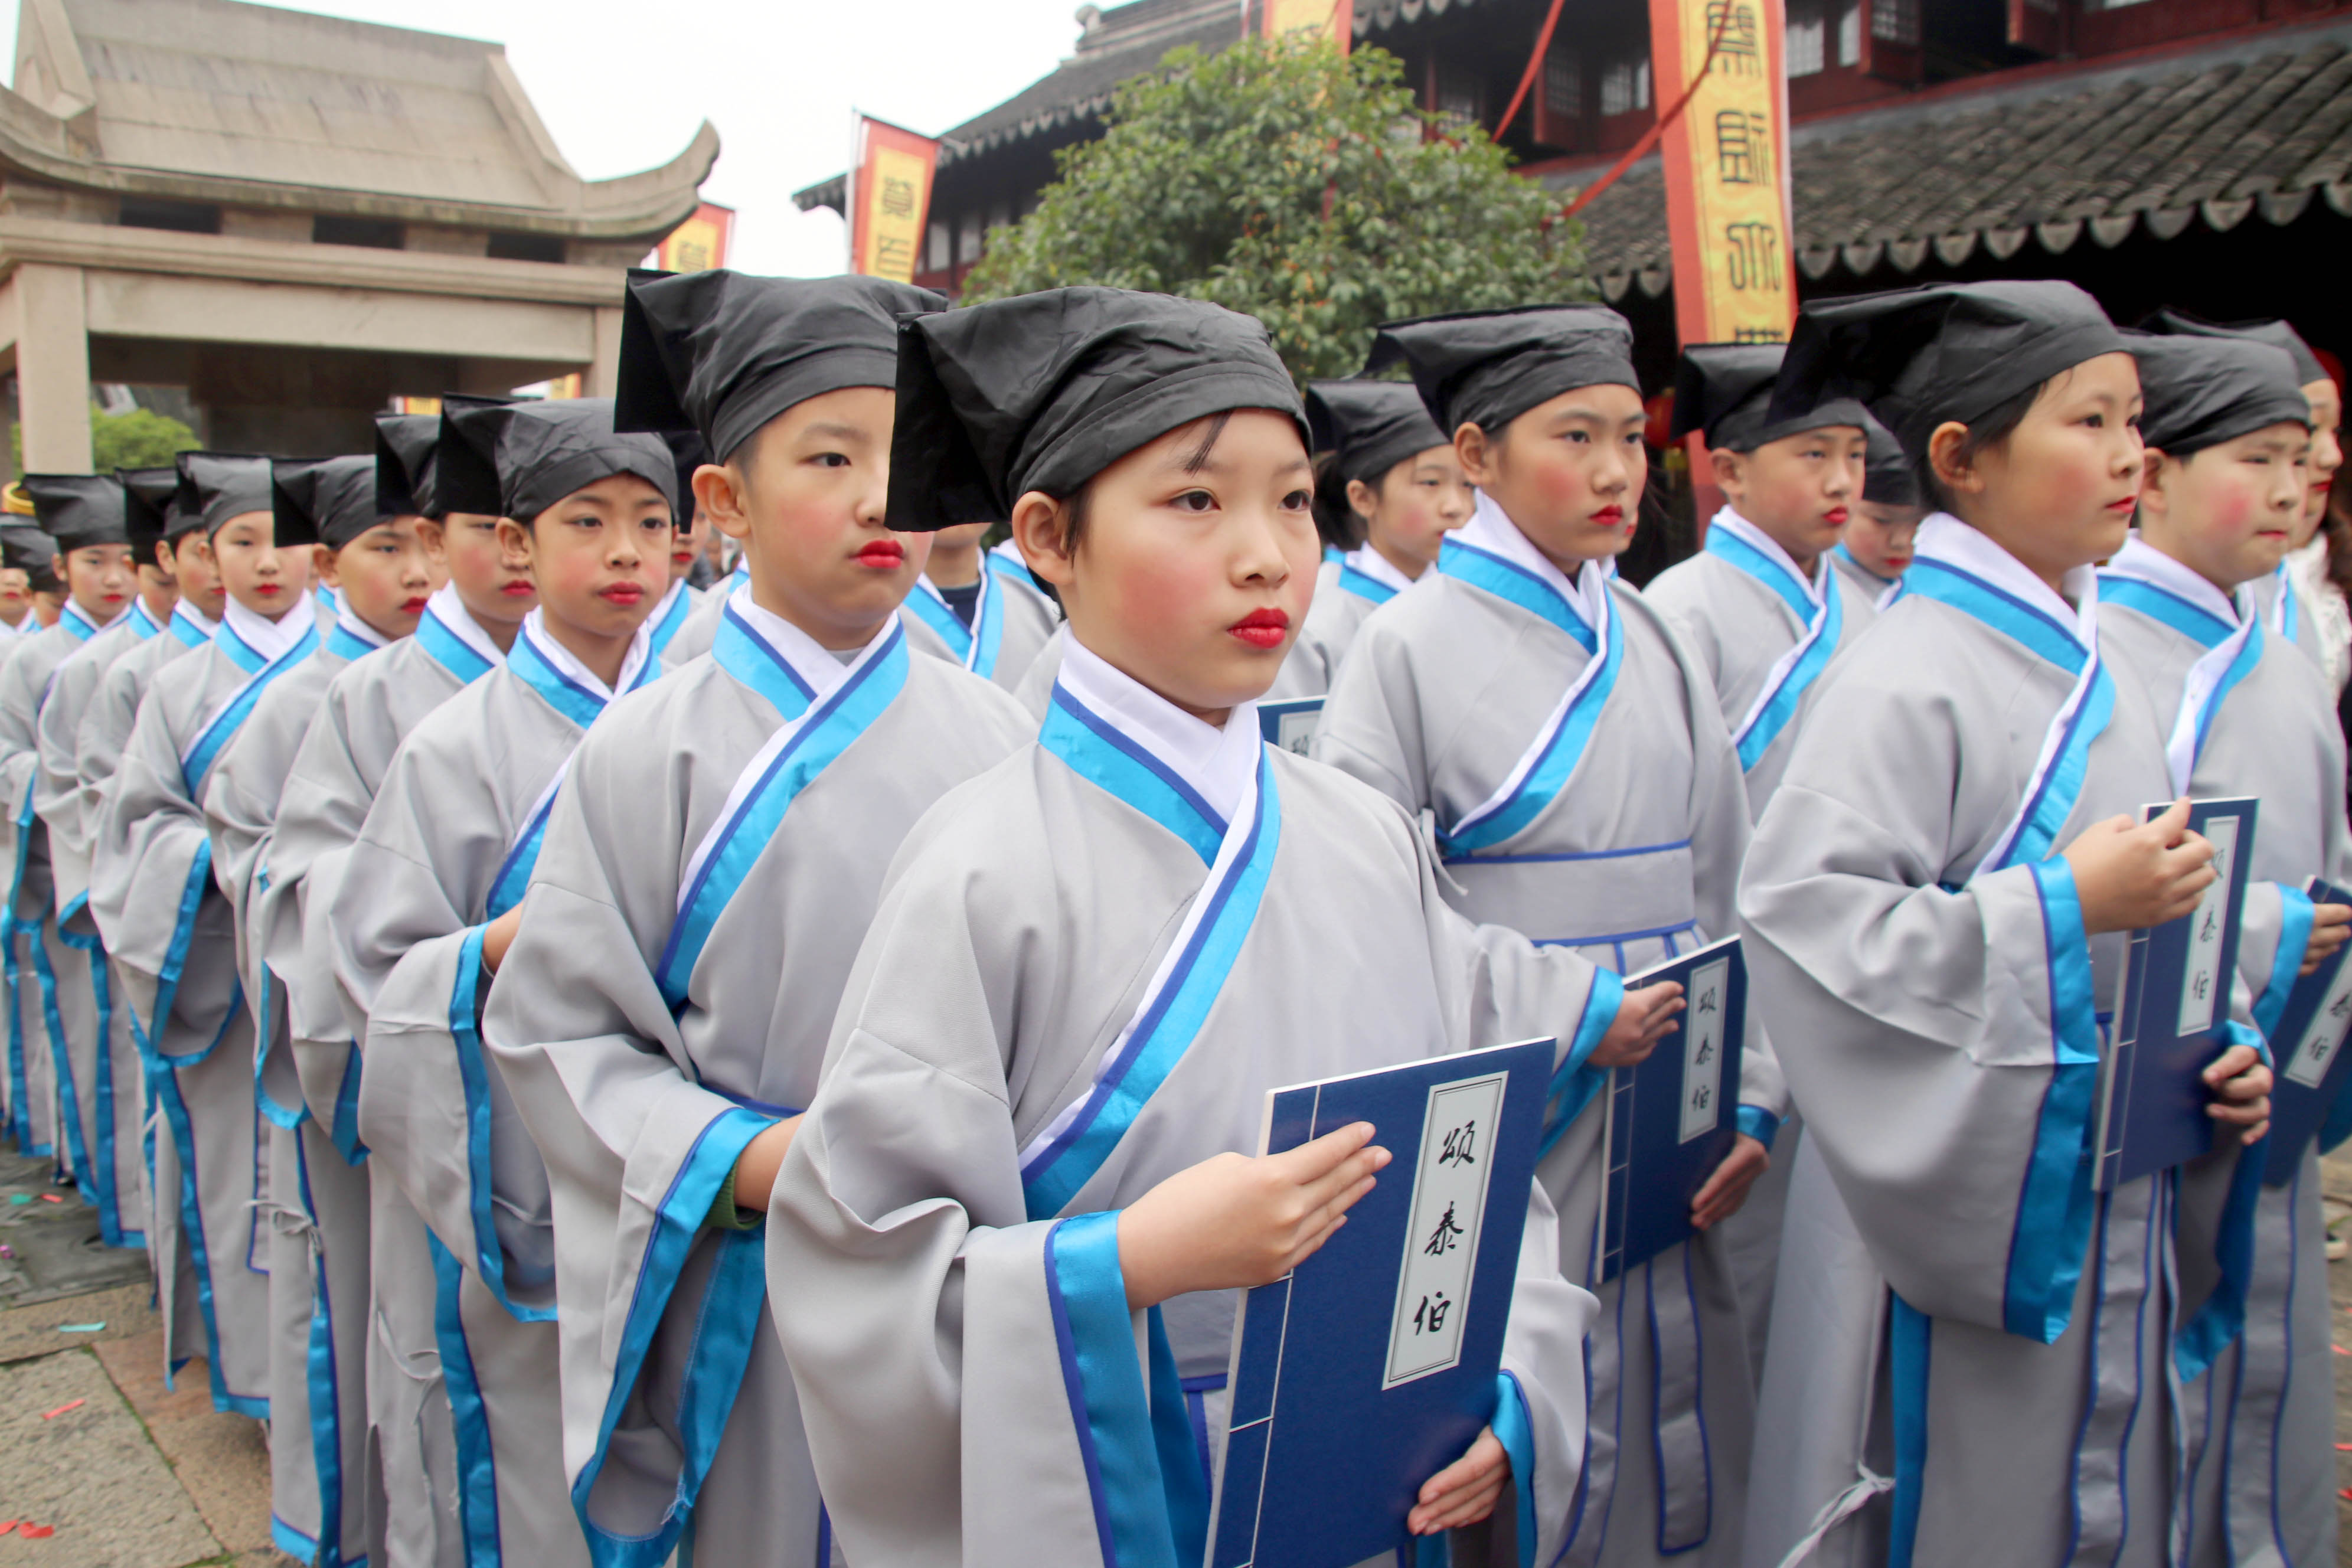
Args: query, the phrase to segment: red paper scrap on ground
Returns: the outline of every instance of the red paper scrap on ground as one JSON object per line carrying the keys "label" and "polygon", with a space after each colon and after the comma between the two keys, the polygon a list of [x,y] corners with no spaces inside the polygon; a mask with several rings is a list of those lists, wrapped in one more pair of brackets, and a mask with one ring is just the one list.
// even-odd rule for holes
{"label": "red paper scrap on ground", "polygon": [[61,1205],[66,1201],[56,1194],[40,1194],[42,1201]]}
{"label": "red paper scrap on ground", "polygon": [[27,1523],[24,1523],[19,1526],[17,1533],[21,1539],[29,1540],[46,1539],[55,1534],[55,1527]]}
{"label": "red paper scrap on ground", "polygon": [[45,1421],[51,1420],[82,1406],[88,1403],[86,1397],[77,1399],[57,1408],[45,1413],[42,1417]]}

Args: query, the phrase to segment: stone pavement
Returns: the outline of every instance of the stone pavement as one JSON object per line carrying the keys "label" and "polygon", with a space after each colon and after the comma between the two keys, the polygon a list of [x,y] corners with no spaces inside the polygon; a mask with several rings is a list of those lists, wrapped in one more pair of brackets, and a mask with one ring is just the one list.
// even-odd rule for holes
{"label": "stone pavement", "polygon": [[[96,1215],[69,1190],[48,1186],[46,1164],[0,1152],[0,1240],[14,1257],[0,1257],[0,1525],[14,1520],[50,1528],[52,1535],[26,1541],[16,1528],[0,1536],[0,1568],[293,1568],[269,1543],[268,1457],[260,1423],[212,1410],[205,1362],[192,1361],[164,1387],[161,1321],[152,1306],[143,1255],[99,1246]],[[2336,1343],[2352,1351],[2352,1261],[2330,1267]],[[2325,1163],[2330,1218],[2352,1213],[2352,1157]],[[2335,1357],[2339,1436],[2352,1447],[2352,1356]],[[2352,1568],[2352,1500],[2338,1497],[2343,1527],[2338,1568]],[[2352,1451],[2338,1450],[2339,1485],[2352,1489]]]}
{"label": "stone pavement", "polygon": [[[0,1568],[181,1568],[198,1563],[252,1568],[291,1568],[269,1544],[268,1456],[259,1422],[213,1411],[205,1361],[193,1360],[164,1387],[161,1321],[153,1310],[144,1255],[100,1245],[96,1214],[71,1191],[49,1186],[47,1163],[0,1156],[0,1525],[18,1521],[0,1538]],[[54,1533],[27,1541],[21,1529],[28,1523]]]}

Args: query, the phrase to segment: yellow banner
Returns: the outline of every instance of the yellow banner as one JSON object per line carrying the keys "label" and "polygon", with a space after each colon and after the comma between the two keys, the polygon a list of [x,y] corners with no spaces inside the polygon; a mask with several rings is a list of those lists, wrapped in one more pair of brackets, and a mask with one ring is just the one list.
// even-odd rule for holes
{"label": "yellow banner", "polygon": [[859,116],[856,128],[857,149],[852,173],[851,271],[911,284],[921,265],[927,219],[940,143],[867,116]]}
{"label": "yellow banner", "polygon": [[1689,83],[1688,99],[1662,138],[1678,331],[1682,342],[1785,342],[1796,310],[1789,205],[1787,109],[1782,59],[1783,14],[1780,0],[1651,0],[1654,68],[1661,103]]}
{"label": "yellow banner", "polygon": [[1298,32],[1333,37],[1344,53],[1350,45],[1352,31],[1352,0],[1261,0],[1263,35],[1271,38]]}
{"label": "yellow banner", "polygon": [[653,264],[657,269],[676,273],[695,272],[726,266],[733,213],[732,209],[704,202],[696,211],[659,243]]}

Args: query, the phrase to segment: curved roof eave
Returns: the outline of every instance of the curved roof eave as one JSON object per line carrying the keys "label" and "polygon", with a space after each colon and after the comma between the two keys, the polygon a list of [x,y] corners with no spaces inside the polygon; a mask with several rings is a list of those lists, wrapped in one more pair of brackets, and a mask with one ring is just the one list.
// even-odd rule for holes
{"label": "curved roof eave", "polygon": [[257,208],[285,208],[462,227],[555,235],[591,240],[621,240],[664,234],[692,213],[720,149],[717,131],[706,120],[685,149],[659,167],[606,180],[579,183],[572,203],[562,207],[499,205],[401,194],[223,177],[110,163],[86,152],[65,124],[6,89],[0,87],[0,170],[71,189]]}

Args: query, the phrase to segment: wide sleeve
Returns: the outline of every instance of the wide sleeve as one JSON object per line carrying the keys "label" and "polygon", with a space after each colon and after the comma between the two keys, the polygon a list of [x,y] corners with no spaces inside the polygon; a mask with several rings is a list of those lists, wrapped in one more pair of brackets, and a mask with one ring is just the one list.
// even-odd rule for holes
{"label": "wide sleeve", "polygon": [[252,1007],[256,1029],[256,1087],[263,1112],[282,1128],[299,1125],[305,1110],[282,1034],[271,976],[262,960],[259,941],[261,905],[268,885],[264,865],[274,818],[286,738],[272,731],[272,721],[284,721],[267,698],[222,754],[205,787],[204,811],[212,849],[212,876],[234,915],[237,972]]}
{"label": "wide sleeve", "polygon": [[1377,790],[1417,817],[1429,805],[1429,756],[1420,687],[1414,677],[1408,646],[1376,613],[1361,626],[1330,687],[1310,752],[1314,760],[1334,766]]}
{"label": "wide sleeve", "polygon": [[[45,651],[37,643],[19,650],[0,668],[0,859],[5,863],[0,873],[9,878],[9,895],[12,901],[20,889],[31,847],[38,758],[37,708],[49,664],[31,655]],[[11,908],[12,917],[24,912]]]}
{"label": "wide sleeve", "polygon": [[[75,764],[79,785],[78,814],[89,837],[93,890],[98,876],[97,863],[108,807],[122,755],[135,724],[142,692],[136,669],[146,661],[134,651],[108,668],[99,682],[86,712],[77,719],[74,741]],[[103,941],[109,938],[104,914],[93,900],[90,913]]]}
{"label": "wide sleeve", "polygon": [[58,670],[52,693],[37,715],[33,804],[36,812],[47,825],[57,901],[61,916],[73,914],[87,899],[90,852],[89,824],[82,814],[76,745],[79,720],[100,683],[105,667],[91,658],[69,658]]}
{"label": "wide sleeve", "polygon": [[[184,783],[177,741],[169,723],[169,684],[161,682],[141,709],[121,758],[97,837],[91,900],[112,957],[123,970],[133,1027],[143,1052],[162,1048],[161,1028],[179,1003],[183,969],[205,899],[213,892],[212,849],[204,818]],[[218,998],[207,996],[198,1013],[209,1016]]]}
{"label": "wide sleeve", "polygon": [[421,729],[397,754],[360,835],[340,868],[328,925],[339,982],[365,1013],[356,1124],[374,1172],[394,1180],[436,1236],[517,1319],[539,1321],[552,1318],[553,1250],[542,1170],[506,1087],[483,1053],[478,1025],[484,987],[481,924],[469,920],[476,883],[486,884],[504,852],[503,819],[482,776],[458,766],[435,743],[446,737]]}
{"label": "wide sleeve", "polygon": [[[695,1495],[710,1463],[746,1367],[766,1289],[761,1230],[713,1230],[703,1224],[744,1146],[776,1119],[704,1089],[684,1069],[685,1046],[652,973],[672,924],[681,823],[651,813],[643,784],[615,779],[614,737],[598,729],[584,741],[551,810],[519,932],[490,990],[481,1032],[544,1164],[557,1245],[552,1271],[559,1314],[565,1469],[583,1523],[600,1552],[615,1542],[674,1543],[680,1525],[671,1503]],[[672,1322],[699,1325],[688,1335],[664,1333]],[[380,1063],[371,1057],[366,1080],[372,1091]]]}
{"label": "wide sleeve", "polygon": [[1956,817],[1954,780],[1962,778],[1958,718],[1948,700],[1857,679],[1827,691],[1751,843],[1740,891],[1753,1006],[1773,1017],[1790,1084],[1861,1237],[1897,1294],[1919,1311],[2052,1342],[2065,1329],[2087,1247],[2092,1205],[2084,1157],[2095,1091],[2098,1041],[2090,947],[2070,868],[2063,858],[1993,871],[1955,887],[1940,885],[1952,846],[1979,837]]}

